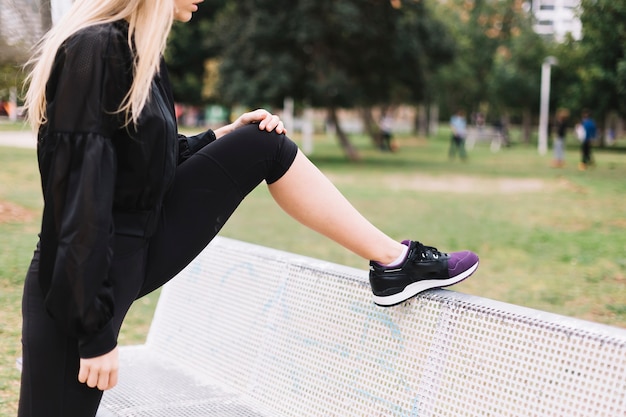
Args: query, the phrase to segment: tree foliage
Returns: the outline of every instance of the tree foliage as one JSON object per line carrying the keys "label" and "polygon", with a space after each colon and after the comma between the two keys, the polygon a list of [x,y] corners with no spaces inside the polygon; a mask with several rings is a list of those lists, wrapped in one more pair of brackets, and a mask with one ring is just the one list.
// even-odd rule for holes
{"label": "tree foliage", "polygon": [[456,42],[456,59],[439,72],[439,84],[444,93],[441,97],[443,106],[448,109],[463,108],[469,111],[479,110],[485,102],[498,112],[517,110],[531,106],[539,101],[539,68],[544,57],[546,48],[541,38],[533,32],[530,17],[523,9],[522,4],[519,0],[509,0],[497,2],[478,0],[471,2],[460,0],[438,4],[437,11],[440,16],[447,16],[447,22]]}
{"label": "tree foliage", "polygon": [[451,59],[451,40],[440,23],[430,17],[422,2],[406,0],[399,9],[386,1],[345,0],[340,2],[329,0],[249,0],[230,3],[217,26],[216,37],[222,47],[219,91],[222,98],[231,103],[238,102],[251,105],[268,104],[280,105],[286,95],[315,106],[341,106],[370,105],[392,100],[395,92],[402,91],[409,99],[418,100],[422,98],[427,77],[437,63]]}
{"label": "tree foliage", "polygon": [[211,98],[204,95],[205,71],[205,64],[207,60],[218,55],[219,51],[210,37],[215,18],[219,11],[224,7],[226,0],[205,0],[194,15],[192,23],[176,23],[173,27],[169,38],[165,57],[175,96],[186,103],[198,105],[206,102]]}
{"label": "tree foliage", "polygon": [[[445,29],[431,14],[421,1],[388,2],[382,1],[344,0],[340,2],[332,0],[243,0],[228,3],[215,28],[215,37],[221,49],[220,75],[217,90],[220,98],[229,105],[242,104],[254,107],[263,105],[280,106],[285,97],[291,97],[300,103],[328,109],[331,120],[336,120],[335,108],[343,107],[366,107],[398,101],[409,102],[421,102],[429,90],[430,81],[437,66],[452,59],[452,41]],[[352,150],[339,129],[340,140],[349,154]]]}
{"label": "tree foliage", "polygon": [[496,3],[483,0],[468,2],[461,0],[451,0],[453,1],[438,4],[437,13],[445,21],[455,40],[455,60],[443,68],[439,73],[439,84],[442,89],[442,103],[447,109],[463,108],[474,111],[485,98],[486,83],[492,68],[494,56],[498,46],[499,25],[496,19],[497,15]]}
{"label": "tree foliage", "polygon": [[626,112],[626,3],[622,1],[602,0],[581,0],[582,12],[581,17],[583,37],[581,41],[584,56],[584,60],[579,68],[579,78],[585,86],[585,98],[586,106],[591,108],[600,114],[605,114],[611,110],[619,110],[623,116]]}
{"label": "tree foliage", "polygon": [[582,108],[587,107],[588,96],[587,89],[581,78],[581,70],[585,61],[583,49],[580,42],[569,36],[564,42],[553,46],[553,54],[558,58],[558,64],[552,70],[552,83],[551,96],[553,105],[552,108],[561,108],[569,110],[572,114],[580,114]]}
{"label": "tree foliage", "polygon": [[[209,0],[202,4],[191,25],[178,25],[174,28],[167,57],[177,95],[193,103],[217,102],[230,106],[234,105],[282,107],[284,97],[293,97],[299,104],[328,109],[332,120],[334,109],[346,107],[364,109],[393,104],[440,104],[442,116],[460,106],[468,111],[487,110],[493,115],[523,116],[525,123],[531,123],[539,108],[541,65],[546,56],[555,55],[560,63],[552,69],[551,108],[564,107],[578,113],[584,106],[593,109],[598,117],[612,110],[626,111],[626,3],[606,0],[582,0],[581,15],[584,36],[580,41],[569,37],[561,44],[534,34],[532,16],[524,9],[522,0],[450,0],[443,2],[408,0],[375,1],[371,0],[241,0],[236,2]],[[215,71],[207,94],[207,60]],[[340,137],[346,150],[350,144]]]}

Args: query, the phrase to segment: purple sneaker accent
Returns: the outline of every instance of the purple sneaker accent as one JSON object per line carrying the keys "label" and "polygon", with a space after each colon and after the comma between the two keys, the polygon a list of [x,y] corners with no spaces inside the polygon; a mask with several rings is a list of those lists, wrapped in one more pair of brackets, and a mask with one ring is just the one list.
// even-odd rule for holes
{"label": "purple sneaker accent", "polygon": [[410,247],[405,261],[399,265],[391,267],[381,265],[377,262],[371,261],[369,277],[372,290],[374,294],[374,302],[381,306],[391,306],[402,302],[425,290],[447,286],[455,284],[465,279],[475,272],[479,263],[478,256],[472,252],[468,251],[455,252],[450,254],[439,252],[436,248],[427,246],[415,241],[403,241]]}
{"label": "purple sneaker accent", "polygon": [[451,253],[448,262],[448,272],[450,277],[457,276],[470,269],[479,262],[478,256],[474,253],[470,251],[463,251]]}

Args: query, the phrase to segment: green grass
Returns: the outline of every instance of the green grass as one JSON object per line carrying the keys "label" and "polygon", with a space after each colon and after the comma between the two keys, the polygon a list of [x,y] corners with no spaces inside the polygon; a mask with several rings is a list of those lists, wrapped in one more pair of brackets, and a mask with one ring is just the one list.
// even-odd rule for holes
{"label": "green grass", "polygon": [[[347,165],[334,149],[334,144],[319,144],[313,159],[360,211],[376,225],[397,239],[412,237],[445,250],[466,248],[476,251],[481,256],[481,268],[474,278],[454,288],[459,291],[544,310],[619,326],[626,326],[626,293],[623,289],[626,282],[626,234],[626,216],[622,200],[625,190],[626,154],[617,151],[605,152],[596,151],[597,167],[585,172],[577,171],[578,149],[572,148],[568,154],[568,167],[557,170],[549,168],[550,157],[539,157],[535,147],[519,145],[492,154],[484,143],[472,151],[468,163],[450,162],[446,158],[447,141],[444,137],[426,142],[406,138],[399,154],[385,155],[369,149],[364,141],[363,162]],[[362,268],[363,261],[281,215],[264,188],[258,188],[226,225],[222,234]],[[450,192],[448,184],[457,184],[457,190]]]}
{"label": "green grass", "polygon": [[15,131],[22,131],[29,130],[30,126],[24,121],[20,120],[13,122],[5,118],[0,118],[0,132]]}
{"label": "green grass", "polygon": [[[446,251],[468,248],[481,256],[481,266],[473,278],[453,288],[457,291],[626,328],[626,232],[626,210],[623,203],[626,190],[626,152],[619,149],[595,150],[596,167],[584,172],[577,171],[578,151],[573,142],[567,154],[567,166],[562,169],[549,168],[550,156],[538,156],[536,147],[518,144],[495,153],[490,152],[488,144],[477,144],[466,163],[447,160],[448,133],[444,130],[438,137],[426,140],[409,137],[399,138],[400,152],[384,154],[372,149],[365,138],[354,138],[362,156],[362,162],[346,163],[333,138],[317,137],[312,159],[368,219],[396,239],[413,238]],[[12,203],[18,214],[11,222],[0,222],[0,300],[3,318],[0,322],[0,417],[15,416],[19,376],[14,365],[15,358],[20,355],[20,303],[23,278],[36,241],[41,203],[35,153],[31,150],[0,148],[0,202]],[[324,238],[302,227],[277,208],[265,187],[258,187],[241,206],[222,231],[222,235],[366,269],[366,262]],[[136,303],[126,321],[120,340],[121,344],[142,343],[158,296],[157,292]]]}

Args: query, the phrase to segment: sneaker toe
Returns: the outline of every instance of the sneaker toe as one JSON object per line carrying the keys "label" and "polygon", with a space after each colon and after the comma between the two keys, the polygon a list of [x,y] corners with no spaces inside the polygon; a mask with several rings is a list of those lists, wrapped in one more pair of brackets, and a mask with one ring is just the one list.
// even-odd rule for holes
{"label": "sneaker toe", "polygon": [[451,253],[448,262],[448,266],[449,276],[453,277],[463,273],[474,266],[479,260],[478,256],[474,253],[470,251],[463,251]]}

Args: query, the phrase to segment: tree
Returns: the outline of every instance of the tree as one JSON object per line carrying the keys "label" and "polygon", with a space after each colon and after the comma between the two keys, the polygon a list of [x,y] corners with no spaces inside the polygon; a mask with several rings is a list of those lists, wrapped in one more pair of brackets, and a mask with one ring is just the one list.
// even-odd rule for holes
{"label": "tree", "polygon": [[[437,73],[440,68],[452,62],[456,51],[453,36],[447,27],[423,1],[409,1],[397,2],[400,9],[395,24],[395,35],[392,41],[393,62],[391,102],[402,104],[413,104],[425,109],[436,103],[441,87],[438,83]],[[421,119],[418,111],[415,127],[427,134],[429,124],[427,118]]]}
{"label": "tree", "polygon": [[327,108],[329,120],[335,124],[340,144],[350,159],[358,159],[358,154],[341,128],[336,110],[343,107],[365,107],[387,103],[403,95],[417,100],[422,97],[427,77],[433,63],[426,58],[427,53],[436,51],[435,34],[429,32],[442,28],[424,23],[428,20],[427,10],[417,1],[394,2],[380,1],[344,0],[340,2],[329,0],[246,0],[228,4],[216,27],[216,35],[222,47],[219,88],[220,97],[228,104],[240,103],[251,106],[268,105],[280,106],[284,97],[289,96],[304,104]]}
{"label": "tree", "polygon": [[581,7],[582,38],[580,42],[584,57],[584,61],[579,69],[579,76],[585,86],[584,96],[585,106],[593,110],[598,117],[605,115],[612,110],[617,109],[622,115],[626,115],[626,4],[622,1],[600,0],[582,0]]}
{"label": "tree", "polygon": [[548,48],[543,39],[530,28],[530,21],[524,29],[519,31],[503,42],[496,52],[492,69],[489,79],[487,91],[490,102],[497,112],[504,113],[516,112],[522,114],[522,127],[524,142],[528,143],[530,139],[532,120],[532,114],[537,114],[540,100],[541,72],[541,66],[545,58],[549,55]]}
{"label": "tree", "polygon": [[588,95],[586,87],[583,82],[581,69],[585,68],[585,58],[581,42],[574,39],[569,35],[563,43],[555,45],[553,51],[553,55],[557,57],[558,63],[552,70],[552,77],[551,98],[554,102],[553,108],[564,108],[579,114],[582,108],[586,106],[585,102]]}
{"label": "tree", "polygon": [[441,67],[452,62],[456,51],[454,37],[447,27],[426,5],[424,1],[403,1],[395,23],[395,35],[391,42],[393,54],[392,69],[393,90],[395,94],[392,98],[399,102],[420,104],[429,102],[439,89],[434,78],[436,71]]}
{"label": "tree", "polygon": [[206,0],[194,15],[192,24],[174,24],[169,38],[165,57],[175,97],[179,100],[189,104],[199,105],[208,102],[212,98],[204,94],[204,81],[206,77],[206,62],[217,55],[219,50],[210,38],[216,15],[226,5],[226,0]]}
{"label": "tree", "polygon": [[486,100],[485,88],[487,80],[492,68],[495,53],[500,43],[498,38],[502,27],[499,20],[495,2],[480,0],[469,2],[461,0],[454,0],[437,4],[437,14],[447,25],[455,40],[455,60],[438,72],[438,85],[442,86],[440,99],[444,107],[451,111],[457,108],[464,108],[470,113],[480,107],[480,103]]}
{"label": "tree", "polygon": [[[45,14],[38,11],[44,7],[34,1],[30,0],[19,1],[15,0],[0,0],[1,7],[0,12],[0,64],[9,64],[20,65],[24,63],[29,57],[31,47],[36,43],[44,31],[41,18]],[[49,3],[48,1],[48,20],[50,20]]]}
{"label": "tree", "polygon": [[[42,18],[45,14],[38,11],[43,7],[34,1],[0,0],[0,100],[17,101],[16,96],[23,84],[25,75],[22,69],[23,64],[28,60],[32,47],[43,33]],[[50,11],[48,7],[48,20],[50,20]]]}
{"label": "tree", "polygon": [[[514,82],[511,78],[525,77],[524,84],[532,84],[533,74],[533,64],[528,62],[529,52],[523,49],[531,45],[533,50],[540,42],[532,30],[528,14],[523,9],[523,2],[519,0],[508,0],[496,2],[485,0],[468,1],[460,0],[437,3],[436,13],[448,26],[455,39],[456,52],[454,61],[440,70],[437,75],[441,93],[440,99],[443,106],[450,112],[458,108],[462,108],[469,112],[479,110],[483,107],[504,106],[514,109],[521,105],[514,100],[529,98],[512,96],[516,89],[508,90],[490,85],[497,80],[503,84]],[[522,64],[525,68],[517,68],[518,64]]]}

